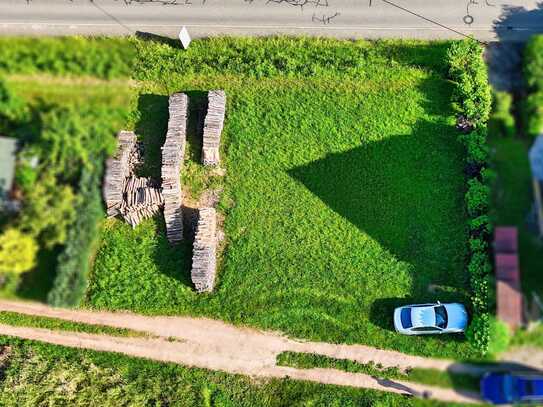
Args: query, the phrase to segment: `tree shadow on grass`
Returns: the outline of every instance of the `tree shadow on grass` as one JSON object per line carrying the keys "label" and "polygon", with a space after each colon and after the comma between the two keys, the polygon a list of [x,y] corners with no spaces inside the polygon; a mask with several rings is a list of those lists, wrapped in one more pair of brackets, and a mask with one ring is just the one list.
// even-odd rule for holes
{"label": "tree shadow on grass", "polygon": [[[301,183],[335,212],[343,217],[360,230],[370,236],[399,260],[410,263],[417,272],[423,271],[436,275],[438,281],[447,282],[447,261],[439,256],[449,252],[445,236],[449,235],[447,216],[454,216],[458,219],[459,214],[448,214],[441,211],[458,209],[454,203],[441,202],[435,195],[442,185],[451,181],[451,174],[442,173],[443,158],[440,151],[432,151],[431,137],[444,131],[445,125],[424,122],[416,124],[412,134],[400,135],[373,142],[366,143],[354,149],[345,152],[332,154],[303,166],[289,170],[289,175]],[[425,281],[424,288],[432,281]],[[424,279],[424,273],[416,277]]]}
{"label": "tree shadow on grass", "polygon": [[192,240],[185,239],[178,244],[172,245],[168,240],[165,233],[165,225],[163,217],[160,214],[157,218],[158,229],[157,233],[159,237],[155,246],[154,246],[152,255],[154,261],[161,273],[174,279],[186,286],[193,287],[190,274],[192,258]]}
{"label": "tree shadow on grass", "polygon": [[144,153],[143,162],[138,171],[138,176],[150,177],[156,180],[161,180],[161,148],[164,143],[166,135],[169,114],[168,113],[168,96],[153,94],[143,94],[139,96],[137,109],[140,115],[139,119],[135,126],[135,132],[139,139],[143,143]]}
{"label": "tree shadow on grass", "polygon": [[24,299],[33,300],[44,302],[47,300],[47,295],[52,288],[56,276],[56,272],[58,257],[63,248],[59,246],[49,250],[39,250],[36,268],[28,272],[21,275],[20,282],[16,291],[17,296]]}

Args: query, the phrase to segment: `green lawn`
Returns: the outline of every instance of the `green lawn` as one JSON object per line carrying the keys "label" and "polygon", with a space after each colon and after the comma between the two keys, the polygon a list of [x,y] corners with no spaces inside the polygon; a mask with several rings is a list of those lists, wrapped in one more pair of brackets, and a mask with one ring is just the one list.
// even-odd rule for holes
{"label": "green lawn", "polygon": [[[452,87],[444,78],[445,43],[384,42],[379,43],[336,41],[284,40],[285,51],[273,40],[236,40],[223,56],[217,52],[226,40],[197,42],[186,55],[165,45],[151,57],[163,55],[160,80],[142,83],[132,125],[146,144],[146,174],[158,176],[159,151],[167,123],[167,93],[186,90],[193,99],[188,163],[183,178],[189,192],[196,193],[206,184],[225,187],[219,208],[225,216],[226,248],[221,263],[217,286],[213,294],[196,295],[190,284],[190,242],[172,247],[166,242],[161,219],[148,220],[134,230],[120,221],[109,221],[104,228],[87,296],[87,306],[108,309],[127,309],[139,312],[202,315],[284,332],[293,336],[336,342],[359,343],[424,355],[463,358],[474,356],[464,337],[404,337],[393,332],[391,319],[393,307],[406,303],[451,300],[467,302],[464,266],[466,243],[464,204],[463,148],[457,143],[450,104]],[[194,132],[197,106],[204,90],[224,88],[228,98],[222,157],[227,171],[224,181],[214,180],[198,165],[198,139]],[[272,53],[259,71],[249,70],[257,45]],[[166,54],[191,59],[192,64],[169,63]],[[296,65],[295,54],[303,49],[300,58],[315,54],[307,65]],[[438,286],[436,294],[430,291],[430,286]]]}

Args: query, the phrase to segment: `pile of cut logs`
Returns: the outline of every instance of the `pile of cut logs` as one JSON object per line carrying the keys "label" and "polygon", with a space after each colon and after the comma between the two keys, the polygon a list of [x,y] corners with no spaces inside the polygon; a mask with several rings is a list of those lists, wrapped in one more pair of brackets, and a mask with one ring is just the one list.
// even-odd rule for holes
{"label": "pile of cut logs", "polygon": [[218,165],[220,161],[219,152],[221,134],[223,129],[226,103],[226,95],[224,91],[220,90],[208,91],[208,107],[206,116],[204,122],[202,155],[202,161],[204,165]]}
{"label": "pile of cut logs", "polygon": [[213,290],[215,280],[216,268],[217,235],[216,228],[216,212],[214,208],[203,208],[199,210],[199,216],[195,238],[193,248],[193,255],[192,262],[191,279],[195,287],[198,292],[208,292]]}
{"label": "pile of cut logs", "polygon": [[126,180],[123,194],[124,199],[121,205],[120,212],[124,219],[133,227],[139,224],[143,219],[152,217],[160,211],[164,203],[162,195],[159,188],[148,178],[141,178],[132,176]]}
{"label": "pile of cut logs", "polygon": [[180,171],[184,157],[188,110],[188,98],[186,94],[180,93],[175,93],[170,96],[169,101],[169,117],[168,126],[165,143],[162,147],[162,165],[161,169],[162,183],[162,192],[164,200],[164,215],[167,237],[170,242],[177,242],[182,240],[183,236],[182,199],[180,176]]}
{"label": "pile of cut logs", "polygon": [[118,135],[118,153],[112,158],[108,159],[106,166],[106,172],[103,193],[107,209],[107,216],[112,217],[120,215],[133,227],[140,223],[143,219],[154,216],[163,206],[163,198],[159,187],[153,184],[149,178],[138,178],[133,175],[136,167],[141,162],[141,154],[136,135],[129,131],[121,131]]}

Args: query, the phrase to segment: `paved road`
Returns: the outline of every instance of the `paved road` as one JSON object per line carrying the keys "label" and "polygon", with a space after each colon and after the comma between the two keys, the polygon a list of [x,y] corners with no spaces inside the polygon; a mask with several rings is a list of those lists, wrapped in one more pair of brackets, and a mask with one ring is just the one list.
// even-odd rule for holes
{"label": "paved road", "polygon": [[492,40],[498,38],[506,40],[523,40],[534,33],[543,32],[543,6],[537,6],[537,0],[524,0],[504,2],[497,0],[93,0],[0,0],[0,35],[17,34],[37,35],[96,34],[124,35],[138,31],[174,37],[182,24],[187,25],[193,36],[198,37],[222,34],[237,35],[299,34],[332,36],[347,38],[377,38],[388,37],[411,38],[459,38],[462,34],[473,35],[482,40]]}

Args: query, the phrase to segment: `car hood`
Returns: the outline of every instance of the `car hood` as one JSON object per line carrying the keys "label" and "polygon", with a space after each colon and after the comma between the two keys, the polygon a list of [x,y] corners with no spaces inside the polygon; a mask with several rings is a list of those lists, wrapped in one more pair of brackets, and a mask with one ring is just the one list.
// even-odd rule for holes
{"label": "car hood", "polygon": [[448,316],[448,320],[447,329],[460,329],[464,330],[466,328],[468,320],[468,315],[465,307],[461,304],[455,303],[450,304],[442,304],[445,306]]}

